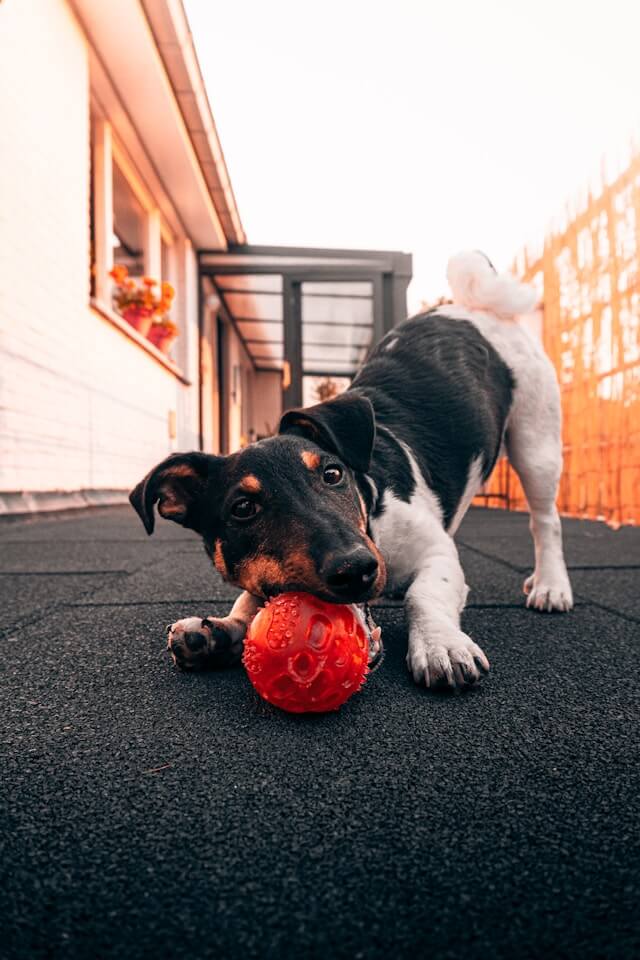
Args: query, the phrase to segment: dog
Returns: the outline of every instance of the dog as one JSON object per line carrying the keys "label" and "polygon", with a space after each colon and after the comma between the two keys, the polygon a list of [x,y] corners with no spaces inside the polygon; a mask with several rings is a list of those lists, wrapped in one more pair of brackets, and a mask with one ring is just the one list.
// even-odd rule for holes
{"label": "dog", "polygon": [[225,457],[197,452],[171,455],[152,470],[131,493],[130,500],[150,535],[154,530],[154,503],[161,515],[197,532],[221,577],[244,590],[226,618],[185,618],[170,627],[168,645],[176,664],[185,671],[229,665],[239,661],[248,624],[269,596],[298,589],[335,603],[364,604],[387,590],[404,592],[408,626],[407,665],[417,684],[454,689],[474,686],[490,668],[482,648],[461,630],[460,617],[468,593],[453,537],[470,503],[504,453],[521,480],[530,509],[530,525],[535,547],[535,570],[524,582],[527,607],[540,611],[568,611],[574,605],[563,553],[561,526],[555,502],[562,462],[560,397],[555,372],[537,339],[514,318],[534,308],[536,292],[509,275],[498,275],[483,253],[469,252],[452,257],[446,270],[454,301],[410,318],[391,330],[372,350],[347,391],[333,400],[283,414],[278,434]]}

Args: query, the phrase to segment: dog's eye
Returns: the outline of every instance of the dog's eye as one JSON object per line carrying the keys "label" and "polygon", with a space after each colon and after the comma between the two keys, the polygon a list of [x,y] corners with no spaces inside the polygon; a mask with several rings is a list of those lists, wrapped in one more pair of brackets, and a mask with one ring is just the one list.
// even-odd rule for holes
{"label": "dog's eye", "polygon": [[343,476],[343,471],[338,465],[330,465],[325,468],[323,474],[323,479],[326,484],[333,485],[339,484]]}
{"label": "dog's eye", "polygon": [[254,501],[244,498],[242,498],[235,501],[231,507],[231,513],[234,518],[238,520],[247,520],[251,519],[259,513],[261,509],[260,505]]}

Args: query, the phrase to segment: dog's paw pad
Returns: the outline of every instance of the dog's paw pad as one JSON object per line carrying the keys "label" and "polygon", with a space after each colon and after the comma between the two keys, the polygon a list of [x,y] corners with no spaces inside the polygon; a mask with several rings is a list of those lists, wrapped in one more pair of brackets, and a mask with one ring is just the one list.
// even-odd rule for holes
{"label": "dog's paw pad", "polygon": [[481,648],[464,634],[461,633],[448,642],[412,642],[407,658],[407,663],[416,683],[435,689],[453,690],[474,686],[489,672],[490,664]]}
{"label": "dog's paw pad", "polygon": [[227,624],[223,621],[212,618],[189,617],[168,626],[167,647],[176,666],[182,670],[189,671],[220,668],[232,665],[240,660],[242,653],[242,639],[237,636],[234,622]]}
{"label": "dog's paw pad", "polygon": [[184,633],[184,641],[190,652],[195,653],[204,649],[207,645],[207,638],[203,630],[193,631]]}
{"label": "dog's paw pad", "polygon": [[554,583],[547,582],[543,579],[536,581],[534,573],[525,580],[523,587],[523,591],[527,597],[526,604],[527,608],[543,612],[567,612],[573,608],[573,597],[571,587],[567,577],[561,577]]}

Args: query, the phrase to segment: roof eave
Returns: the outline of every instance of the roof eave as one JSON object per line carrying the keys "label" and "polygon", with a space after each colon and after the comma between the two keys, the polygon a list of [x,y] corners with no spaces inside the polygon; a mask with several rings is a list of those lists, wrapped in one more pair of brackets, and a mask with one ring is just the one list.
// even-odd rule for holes
{"label": "roof eave", "polygon": [[216,127],[182,0],[141,0],[148,21],[189,134],[212,199],[229,244],[242,244],[246,242],[246,236],[237,206],[224,155]]}
{"label": "roof eave", "polygon": [[[104,108],[108,118],[116,121],[116,131],[134,158],[141,146],[154,169],[154,176],[171,202],[186,234],[196,249],[211,248],[224,251],[242,231],[235,204],[225,206],[220,195],[215,194],[211,186],[213,170],[208,170],[203,160],[202,143],[196,148],[196,140],[186,119],[183,106],[178,99],[168,66],[169,50],[161,51],[145,9],[139,0],[110,0],[109,5],[91,0],[68,0],[87,39],[90,64],[99,66],[91,72],[92,92]],[[220,149],[218,157],[212,154],[210,163],[220,181],[220,192],[232,198],[226,170],[218,166],[223,159]],[[181,68],[187,78],[194,73],[187,71],[183,54],[187,48],[184,44],[174,49],[172,73]],[[153,9],[160,11],[174,9],[176,18],[183,7],[174,0],[154,0]],[[204,89],[188,88],[204,104],[202,108],[210,111]],[[129,140],[132,129],[136,143],[132,145],[122,137],[123,129]],[[212,139],[210,149],[216,149]]]}

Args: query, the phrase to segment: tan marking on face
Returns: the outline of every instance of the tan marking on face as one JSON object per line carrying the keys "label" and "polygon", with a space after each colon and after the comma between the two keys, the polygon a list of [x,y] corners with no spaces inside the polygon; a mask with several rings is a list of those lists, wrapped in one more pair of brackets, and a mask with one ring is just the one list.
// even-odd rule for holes
{"label": "tan marking on face", "polygon": [[367,512],[366,506],[363,498],[360,492],[361,491],[357,491],[358,498],[361,510],[361,515],[358,521],[358,527],[362,532],[366,532]]}
{"label": "tan marking on face", "polygon": [[303,451],[300,456],[307,469],[311,471],[315,470],[319,467],[321,459],[318,453],[310,451]]}
{"label": "tan marking on face", "polygon": [[280,561],[269,555],[251,557],[242,562],[237,571],[237,584],[255,595],[263,595],[265,587],[284,589],[292,584],[311,592],[324,591],[326,587],[319,577],[312,560],[303,546],[292,546],[288,549],[286,559]]}
{"label": "tan marking on face", "polygon": [[262,485],[259,479],[255,475],[247,474],[240,482],[240,486],[243,491],[251,493],[259,493],[262,489]]}
{"label": "tan marking on face", "polygon": [[272,556],[266,555],[246,559],[238,568],[237,583],[251,594],[262,595],[265,585],[286,585],[285,572],[282,564]]}
{"label": "tan marking on face", "polygon": [[222,551],[221,540],[217,539],[215,542],[214,559],[215,567],[224,579],[228,579],[228,571]]}
{"label": "tan marking on face", "polygon": [[310,592],[327,589],[319,577],[315,568],[313,561],[303,548],[293,548],[288,553],[285,565],[285,573],[288,580],[302,585]]}

